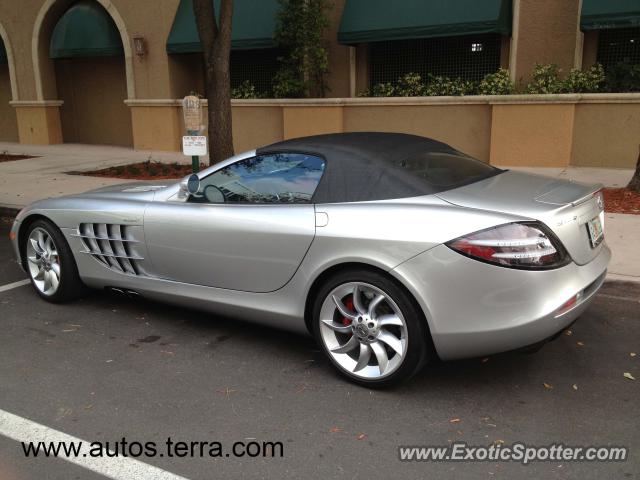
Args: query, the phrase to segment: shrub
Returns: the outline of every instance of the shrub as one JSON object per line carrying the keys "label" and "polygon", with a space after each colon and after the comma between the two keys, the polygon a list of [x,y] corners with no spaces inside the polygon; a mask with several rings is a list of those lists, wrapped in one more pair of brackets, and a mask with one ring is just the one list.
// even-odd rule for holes
{"label": "shrub", "polygon": [[608,69],[605,86],[605,90],[609,92],[636,92],[640,91],[640,64],[620,63]]}
{"label": "shrub", "polygon": [[246,80],[235,88],[231,89],[231,98],[236,99],[244,99],[261,98],[262,96],[256,89],[254,85],[248,80]]}
{"label": "shrub", "polygon": [[375,85],[370,89],[365,90],[358,95],[361,97],[391,97],[396,96],[396,88],[390,83],[380,83]]}
{"label": "shrub", "polygon": [[419,73],[408,73],[403,76],[398,80],[398,84],[395,90],[395,95],[400,96],[421,96],[425,95],[425,86]]}
{"label": "shrub", "polygon": [[544,65],[536,64],[532,76],[532,80],[527,85],[525,89],[525,93],[532,94],[554,94],[561,93],[563,89],[563,82],[559,79],[560,71],[557,65],[553,64]]}
{"label": "shrub", "polygon": [[601,64],[597,63],[586,70],[572,69],[567,77],[562,83],[562,91],[566,93],[588,93],[601,91],[604,86],[605,78],[604,70]]}
{"label": "shrub", "polygon": [[505,95],[513,93],[515,89],[515,84],[510,80],[509,71],[501,68],[497,72],[486,75],[480,82],[478,86],[478,94],[483,95]]}
{"label": "shrub", "polygon": [[460,96],[475,94],[476,85],[472,82],[463,80],[459,78],[455,79],[451,79],[443,76],[430,76],[429,80],[424,90],[426,96]]}

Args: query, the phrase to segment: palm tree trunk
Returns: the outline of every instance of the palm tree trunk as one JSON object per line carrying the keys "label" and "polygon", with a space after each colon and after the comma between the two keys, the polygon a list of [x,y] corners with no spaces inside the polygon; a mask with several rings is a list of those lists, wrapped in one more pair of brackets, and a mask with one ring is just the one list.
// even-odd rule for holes
{"label": "palm tree trunk", "polygon": [[628,185],[627,184],[627,188],[636,192],[640,193],[640,153],[639,153],[637,162],[635,172]]}

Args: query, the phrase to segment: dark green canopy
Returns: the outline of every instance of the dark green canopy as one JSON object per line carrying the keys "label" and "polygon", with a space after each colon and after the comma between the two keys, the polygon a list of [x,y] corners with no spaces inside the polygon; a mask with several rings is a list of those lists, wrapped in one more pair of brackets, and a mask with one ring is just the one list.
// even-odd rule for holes
{"label": "dark green canopy", "polygon": [[82,1],[75,4],[65,12],[56,25],[53,32],[50,45],[50,58],[57,58],[109,56],[119,56],[124,54],[120,34],[113,20],[104,8],[95,1]]}
{"label": "dark green canopy", "polygon": [[[232,48],[236,50],[245,49],[251,49],[270,48],[275,46],[274,35],[279,4],[278,0],[234,0],[232,27]],[[192,0],[181,0],[167,42],[166,49],[168,53],[193,53],[202,51],[200,40],[197,30]],[[213,0],[217,18],[219,18],[220,6],[220,0]]]}
{"label": "dark green canopy", "polygon": [[352,44],[394,40],[454,36],[487,33],[498,33],[504,35],[511,35],[511,0],[404,0],[400,1],[380,0],[347,0],[345,5],[338,36],[339,43]]}
{"label": "dark green canopy", "polygon": [[583,0],[581,16],[581,30],[594,30],[615,28],[640,27],[640,0]]}
{"label": "dark green canopy", "polygon": [[6,51],[3,40],[0,37],[0,63],[6,63],[7,61],[7,56]]}

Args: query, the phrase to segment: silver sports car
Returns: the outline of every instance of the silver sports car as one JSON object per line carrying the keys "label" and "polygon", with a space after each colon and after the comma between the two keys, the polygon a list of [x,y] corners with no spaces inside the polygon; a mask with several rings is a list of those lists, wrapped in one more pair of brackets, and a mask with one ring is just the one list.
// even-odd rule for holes
{"label": "silver sports car", "polygon": [[16,255],[40,297],[53,303],[70,300],[83,292],[85,286],[186,305],[313,335],[337,370],[353,381],[369,386],[386,385],[410,377],[432,358],[457,359],[541,345],[571,324],[587,307],[604,280],[611,253],[603,241],[603,200],[599,185],[587,185],[495,168],[432,139],[403,134],[366,132],[323,135],[284,141],[236,156],[176,183],[127,184],[34,203],[20,212],[10,232]]}

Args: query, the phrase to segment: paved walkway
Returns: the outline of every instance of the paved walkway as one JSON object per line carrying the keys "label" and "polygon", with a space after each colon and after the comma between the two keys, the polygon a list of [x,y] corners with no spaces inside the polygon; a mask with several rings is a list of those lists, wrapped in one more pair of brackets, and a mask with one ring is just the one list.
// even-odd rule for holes
{"label": "paved walkway", "polygon": [[[99,187],[132,181],[65,174],[70,171],[87,171],[149,160],[155,161],[189,163],[191,159],[177,152],[136,151],[122,147],[70,144],[42,146],[0,142],[0,153],[33,155],[39,158],[7,162],[0,162],[0,207],[20,208],[38,199],[82,192]],[[610,278],[640,282],[640,250],[637,246],[640,239],[640,216],[608,213],[606,217],[606,240],[613,251],[613,258],[610,268]],[[527,168],[513,167],[513,169],[584,182],[599,182],[610,187],[625,187],[634,172],[630,169],[609,169],[576,167],[560,168]]]}

